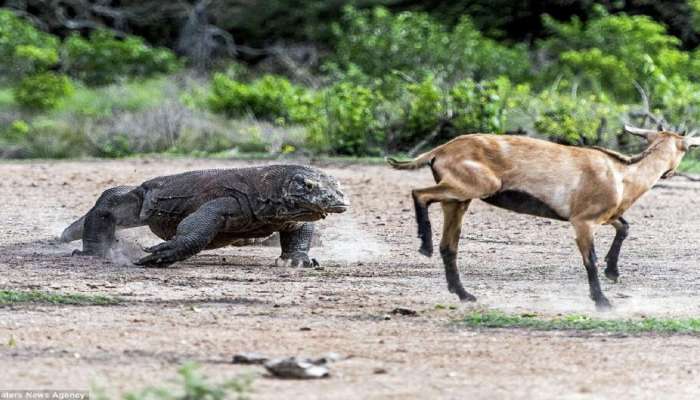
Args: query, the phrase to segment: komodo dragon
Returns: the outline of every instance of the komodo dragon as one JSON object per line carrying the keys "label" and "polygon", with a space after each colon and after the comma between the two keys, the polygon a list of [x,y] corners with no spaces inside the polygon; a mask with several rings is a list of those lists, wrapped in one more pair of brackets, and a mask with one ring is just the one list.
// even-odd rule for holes
{"label": "komodo dragon", "polygon": [[312,266],[312,260],[308,257],[314,226],[312,222],[326,217],[327,213],[342,213],[349,207],[336,179],[314,168],[295,165],[273,165],[247,168],[196,171],[154,178],[138,186],[118,186],[104,191],[90,211],[74,222],[62,233],[61,240],[65,242],[82,239],[84,249],[73,254],[105,257],[115,241],[115,230],[146,225],[165,242],[143,250],[151,254],[138,260],[134,264],[150,267],[163,267],[188,258],[205,249],[212,249],[248,241],[252,238],[266,237],[279,231],[282,254],[276,261],[277,266]]}

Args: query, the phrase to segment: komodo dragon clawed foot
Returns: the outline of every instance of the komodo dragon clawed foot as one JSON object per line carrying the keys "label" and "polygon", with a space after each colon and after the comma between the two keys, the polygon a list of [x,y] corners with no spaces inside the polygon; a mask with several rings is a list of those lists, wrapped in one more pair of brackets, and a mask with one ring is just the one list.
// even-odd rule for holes
{"label": "komodo dragon clawed foot", "polygon": [[275,266],[280,267],[297,267],[301,266],[306,268],[314,266],[319,266],[318,260],[309,258],[308,254],[301,252],[294,252],[289,254],[285,253],[278,257],[275,262]]}
{"label": "komodo dragon clawed foot", "polygon": [[152,268],[164,268],[176,262],[188,257],[188,255],[183,255],[175,241],[167,241],[157,245],[142,249],[146,252],[151,254],[146,256],[134,262],[135,265]]}

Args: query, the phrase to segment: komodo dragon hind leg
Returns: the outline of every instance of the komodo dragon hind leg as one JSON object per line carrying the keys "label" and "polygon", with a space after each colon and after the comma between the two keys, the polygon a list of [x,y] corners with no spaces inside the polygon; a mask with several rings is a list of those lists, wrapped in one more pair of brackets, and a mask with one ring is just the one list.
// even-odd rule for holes
{"label": "komodo dragon hind leg", "polygon": [[95,205],[82,219],[84,220],[81,227],[80,219],[67,228],[61,238],[69,239],[82,237],[83,243],[83,250],[73,252],[77,255],[106,256],[115,241],[115,231],[118,227],[123,228],[134,227],[143,225],[139,217],[143,198],[137,187],[127,186],[119,186],[104,191],[97,201]]}
{"label": "komodo dragon hind leg", "polygon": [[313,223],[306,222],[292,230],[280,232],[280,244],[282,249],[282,253],[275,263],[276,266],[285,266],[298,267],[296,266],[310,267],[319,264],[315,259],[310,259],[308,255],[311,245],[314,229]]}

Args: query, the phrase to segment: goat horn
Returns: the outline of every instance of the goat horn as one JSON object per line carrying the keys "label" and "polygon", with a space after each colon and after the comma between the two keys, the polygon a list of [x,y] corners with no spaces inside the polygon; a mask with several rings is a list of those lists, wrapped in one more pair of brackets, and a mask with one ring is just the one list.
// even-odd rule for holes
{"label": "goat horn", "polygon": [[624,130],[629,133],[646,138],[649,136],[647,135],[656,134],[657,132],[658,131],[651,129],[646,129],[633,127],[629,125],[624,125]]}

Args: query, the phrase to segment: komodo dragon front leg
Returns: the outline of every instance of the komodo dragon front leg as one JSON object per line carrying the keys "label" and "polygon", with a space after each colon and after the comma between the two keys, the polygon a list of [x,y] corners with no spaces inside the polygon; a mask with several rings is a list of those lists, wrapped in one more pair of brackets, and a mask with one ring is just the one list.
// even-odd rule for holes
{"label": "komodo dragon front leg", "polygon": [[171,239],[162,243],[144,250],[151,254],[138,260],[135,264],[147,267],[161,268],[190,257],[205,249],[210,242],[214,239],[221,229],[225,227],[229,228],[236,223],[236,217],[240,217],[242,225],[247,219],[245,213],[241,212],[241,208],[237,200],[233,198],[220,198],[204,204],[199,209],[182,220],[178,225],[175,236]]}
{"label": "komodo dragon front leg", "polygon": [[306,222],[288,229],[280,231],[280,244],[282,249],[282,253],[275,263],[276,266],[285,266],[298,267],[296,266],[310,267],[319,263],[314,259],[310,259],[308,255],[311,245],[314,229],[314,223]]}

